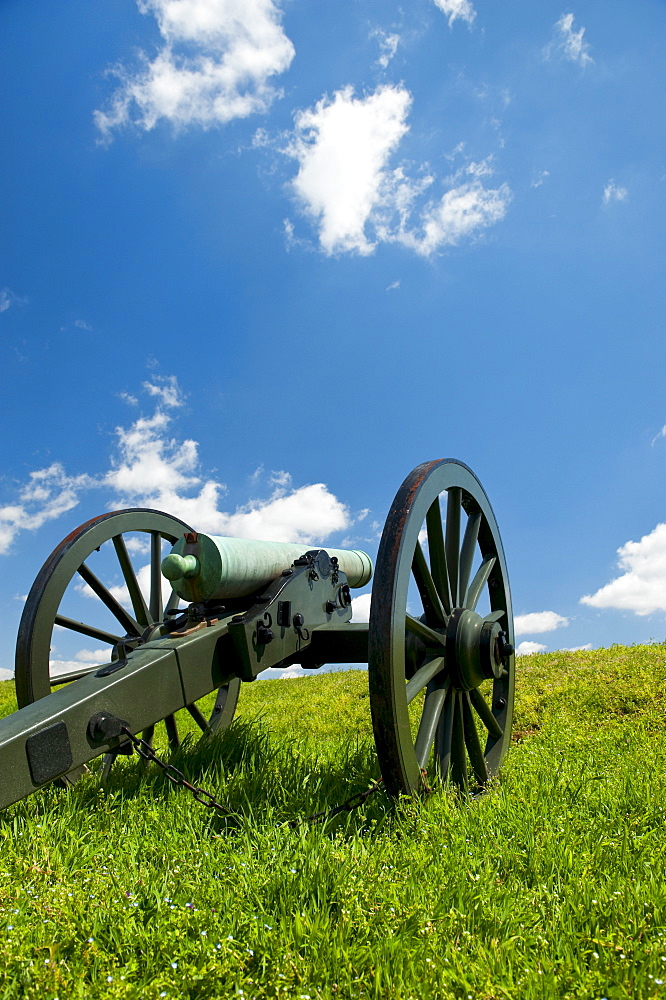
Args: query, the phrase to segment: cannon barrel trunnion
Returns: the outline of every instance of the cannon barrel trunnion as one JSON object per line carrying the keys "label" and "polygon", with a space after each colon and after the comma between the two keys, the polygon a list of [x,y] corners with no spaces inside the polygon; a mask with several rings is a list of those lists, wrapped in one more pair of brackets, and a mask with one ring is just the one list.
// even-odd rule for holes
{"label": "cannon barrel trunnion", "polygon": [[[177,713],[186,710],[205,736],[232,722],[241,682],[254,680],[264,669],[299,664],[312,670],[326,663],[368,663],[370,703],[377,754],[384,784],[390,795],[413,794],[432,785],[434,774],[466,793],[481,791],[498,771],[509,744],[514,688],[513,622],[506,565],[496,521],[485,493],[469,467],[449,458],[419,466],[404,481],[389,512],[376,561],[369,623],[351,623],[352,588],[366,586],[372,575],[372,562],[363,551],[209,536],[166,514],[141,508],[104,514],[77,528],[56,548],[40,571],[28,597],[19,629],[16,659],[16,683],[19,711],[0,722],[0,807],[5,807],[57,778],[64,785],[78,780],[92,759],[103,755],[105,776],[119,755],[130,751],[138,733],[150,748],[161,725],[172,750],[180,744]],[[51,675],[50,656],[62,633],[78,634],[109,650],[107,662],[88,663]],[[92,597],[86,622],[65,614],[69,593]],[[111,625],[94,616],[100,608]],[[137,557],[149,563],[136,570]]]}

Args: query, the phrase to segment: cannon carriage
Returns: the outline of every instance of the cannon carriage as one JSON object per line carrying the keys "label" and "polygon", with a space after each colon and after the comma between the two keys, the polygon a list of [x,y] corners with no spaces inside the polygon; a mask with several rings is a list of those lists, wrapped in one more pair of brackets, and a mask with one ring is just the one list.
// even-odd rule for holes
{"label": "cannon carriage", "polygon": [[[269,668],[298,664],[313,670],[327,663],[368,663],[369,696],[376,750],[384,786],[391,795],[413,794],[432,783],[433,773],[465,794],[484,788],[499,769],[510,742],[515,670],[511,600],[505,560],[497,524],[487,496],[471,469],[459,461],[447,459],[418,465],[400,487],[386,520],[375,565],[369,622],[352,622],[352,589],[366,586],[372,575],[371,559],[363,552],[210,536],[165,513],[139,508],[103,514],[73,531],[53,552],[40,571],[29,594],[19,628],[16,658],[17,712],[0,722],[0,758],[3,762],[0,807],[7,806],[52,781],[74,782],[94,758],[104,756],[104,773],[140,737],[150,748],[163,725],[170,748],[179,746],[178,713],[186,711],[206,737],[231,723],[241,687]],[[49,650],[62,631],[100,643],[111,652],[107,661],[52,675]],[[66,615],[66,596],[74,585],[93,598],[86,621]],[[112,565],[123,580],[121,589],[101,577],[95,564]],[[137,572],[132,555],[137,546],[149,555],[149,565]],[[93,609],[102,609],[110,625],[102,623]]]}

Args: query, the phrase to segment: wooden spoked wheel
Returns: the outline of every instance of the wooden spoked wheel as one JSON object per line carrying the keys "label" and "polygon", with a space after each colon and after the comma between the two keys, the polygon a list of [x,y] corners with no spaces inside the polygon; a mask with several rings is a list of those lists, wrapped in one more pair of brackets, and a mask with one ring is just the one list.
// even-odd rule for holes
{"label": "wooden spoked wheel", "polygon": [[[173,590],[163,593],[167,585],[161,573],[164,543],[172,543],[191,528],[179,519],[154,510],[135,508],[101,515],[81,525],[58,545],[41,569],[28,595],[18,632],[15,675],[19,709],[51,693],[52,688],[98,670],[100,663],[115,659],[160,635],[160,625],[178,608],[179,598]],[[226,727],[233,719],[241,681],[236,679],[219,689],[212,713],[207,718],[195,703],[186,708],[204,734]],[[71,647],[73,638],[102,647],[76,654],[83,662],[70,661],[64,670],[52,658],[52,648]],[[176,718],[171,714],[163,720],[171,749],[178,747],[180,740]],[[148,744],[153,742],[155,725],[142,733]],[[64,613],[72,607],[79,612],[74,618]],[[106,755],[107,771],[114,755]]]}
{"label": "wooden spoked wheel", "polygon": [[393,795],[413,794],[430,781],[434,771],[466,794],[482,789],[497,772],[509,745],[513,707],[515,662],[511,600],[504,554],[494,514],[483,488],[469,467],[455,460],[448,459],[421,464],[404,481],[389,512],[379,548],[373,586],[369,630],[369,683],[373,728],[381,772],[387,790]]}

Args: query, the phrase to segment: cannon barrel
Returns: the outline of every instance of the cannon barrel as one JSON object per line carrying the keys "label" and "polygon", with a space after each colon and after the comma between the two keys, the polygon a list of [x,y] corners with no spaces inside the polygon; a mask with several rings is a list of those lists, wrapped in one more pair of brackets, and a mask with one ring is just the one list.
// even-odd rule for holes
{"label": "cannon barrel", "polygon": [[[303,556],[307,546],[303,544],[244,539],[190,532],[180,538],[162,563],[162,572],[182,599],[191,602],[248,596],[263,588],[291,567],[294,562]],[[338,569],[345,574],[350,587],[363,587],[372,577],[372,561],[364,551],[336,549],[324,547],[329,557],[337,560]]]}

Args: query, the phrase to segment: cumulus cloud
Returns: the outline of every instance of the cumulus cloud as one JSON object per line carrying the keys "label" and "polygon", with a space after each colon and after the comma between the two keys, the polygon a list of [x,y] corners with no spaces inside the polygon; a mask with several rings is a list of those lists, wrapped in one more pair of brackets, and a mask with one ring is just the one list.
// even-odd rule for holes
{"label": "cumulus cloud", "polygon": [[406,119],[412,98],[403,86],[384,85],[365,98],[356,98],[352,87],[346,87],[329,100],[323,97],[313,108],[297,113],[295,132],[286,152],[299,161],[299,170],[292,186],[304,209],[318,223],[321,248],[328,253],[344,250],[370,254],[376,245],[366,236],[366,226],[371,215],[385,198],[386,168],[390,156],[407,130]]}
{"label": "cumulus cloud", "polygon": [[132,124],[149,131],[162,119],[180,128],[195,125],[207,128],[267,110],[278,94],[270,80],[289,68],[296,50],[281,26],[281,10],[274,0],[137,0],[141,12],[155,17],[163,44],[153,59],[142,51],[140,68],[134,73],[119,65],[111,72],[119,79],[119,85],[106,109],[94,112],[95,123],[105,138],[109,139],[114,129]]}
{"label": "cumulus cloud", "polygon": [[592,643],[588,643],[583,645],[572,647],[563,647],[563,651],[569,651],[573,652],[584,651],[588,651],[593,648]]}
{"label": "cumulus cloud", "polygon": [[573,13],[566,13],[561,16],[554,26],[554,39],[545,49],[546,58],[550,58],[553,53],[557,53],[563,58],[584,67],[594,61],[591,56],[589,44],[584,40],[585,28],[581,27],[577,32],[573,27],[574,17]]}
{"label": "cumulus cloud", "polygon": [[545,652],[548,646],[536,642],[528,641],[522,641],[516,649],[516,654],[522,656]]}
{"label": "cumulus cloud", "polygon": [[371,601],[371,593],[364,593],[352,599],[352,621],[360,623],[368,622],[369,618]]}
{"label": "cumulus cloud", "polygon": [[514,630],[516,635],[533,634],[539,634],[552,631],[558,628],[568,626],[570,620],[552,611],[540,611],[516,616],[514,620]]}
{"label": "cumulus cloud", "polygon": [[608,204],[615,201],[622,201],[626,200],[628,193],[627,188],[617,185],[612,177],[605,186],[603,192],[602,198],[603,204]]}
{"label": "cumulus cloud", "polygon": [[[297,160],[300,168],[291,185],[301,209],[317,228],[320,250],[329,255],[346,252],[370,255],[380,242],[399,243],[425,257],[475,236],[504,217],[512,195],[506,183],[492,189],[483,184],[493,173],[492,158],[468,164],[447,180],[448,187],[441,196],[431,196],[437,180],[424,166],[412,177],[404,165],[390,163],[408,129],[407,119],[412,97],[403,85],[383,85],[364,97],[357,97],[350,86],[318,101],[314,107],[297,113],[294,132],[282,152]],[[293,241],[293,224],[289,222],[289,235]]]}
{"label": "cumulus cloud", "polygon": [[96,476],[68,474],[60,462],[32,472],[26,483],[18,487],[15,501],[0,508],[0,555],[9,552],[15,538],[21,530],[33,530],[75,508],[84,493],[96,491],[106,497],[108,509],[138,506],[160,509],[178,517],[202,531],[268,540],[321,543],[334,532],[347,530],[355,521],[348,508],[322,482],[293,487],[290,474],[281,470],[270,474],[270,495],[253,499],[231,511],[219,509],[227,487],[214,478],[203,476],[196,440],[175,438],[171,428],[175,413],[184,401],[176,378],[156,376],[143,384],[144,393],[155,402],[154,412],[139,416],[127,426],[118,426],[115,431],[115,445],[106,471]]}
{"label": "cumulus cloud", "polygon": [[448,19],[449,28],[459,18],[471,25],[476,17],[476,12],[470,0],[434,0],[435,4],[444,14]]}
{"label": "cumulus cloud", "polygon": [[598,608],[609,608],[632,611],[642,616],[658,611],[666,611],[666,523],[659,523],[653,531],[636,541],[629,541],[618,549],[618,568],[623,572],[593,594],[582,596],[581,603]]}

